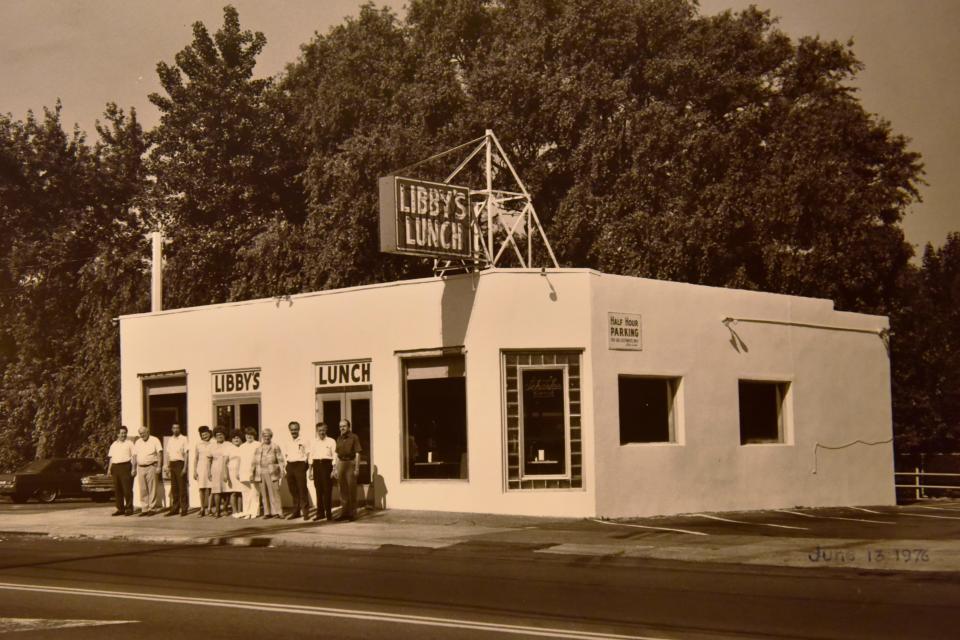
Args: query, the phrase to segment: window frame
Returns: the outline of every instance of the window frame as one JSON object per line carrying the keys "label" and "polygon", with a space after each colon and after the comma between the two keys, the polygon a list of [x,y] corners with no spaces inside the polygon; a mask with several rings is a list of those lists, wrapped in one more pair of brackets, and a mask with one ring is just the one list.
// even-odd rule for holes
{"label": "window frame", "polygon": [[[739,447],[793,446],[792,432],[792,409],[793,380],[786,377],[737,377],[737,416]],[[767,385],[774,386],[776,393],[777,417],[777,439],[767,439],[756,441],[744,441],[742,420],[742,409],[740,399],[740,383]]]}
{"label": "window frame", "polygon": [[[541,364],[517,365],[518,403],[519,433],[518,437],[520,456],[520,480],[572,480],[571,432],[569,402],[569,364],[563,364]],[[538,371],[558,370],[562,371],[563,385],[564,459],[565,474],[528,474],[526,470],[527,460],[523,454],[525,442],[524,410],[523,399],[523,375],[525,371]]]}
{"label": "window frame", "polygon": [[[583,382],[586,368],[584,347],[554,347],[500,348],[500,372],[502,483],[502,492],[581,492],[587,490],[585,455],[585,437],[587,418],[587,390]],[[568,366],[565,386],[566,400],[565,412],[568,431],[567,440],[570,448],[569,479],[546,479],[536,476],[520,477],[520,467],[519,366],[541,365],[556,367],[564,364]]]}
{"label": "window frame", "polygon": [[[470,444],[468,366],[466,350],[462,347],[448,348],[396,351],[399,370],[401,412],[402,420],[399,431],[400,441],[400,483],[447,483],[451,482],[470,483]],[[444,378],[419,378],[423,379],[451,379],[462,378],[464,387],[464,454],[466,458],[466,466],[465,475],[455,477],[413,477],[409,470],[413,463],[410,459],[409,441],[410,413],[408,386],[408,363],[419,361],[450,359],[462,359],[463,376],[448,376]]]}
{"label": "window frame", "polygon": [[[682,396],[683,384],[683,377],[679,375],[671,375],[617,373],[617,385],[618,435],[620,440],[619,447],[646,446],[680,446],[684,445],[683,432],[683,400]],[[667,415],[668,425],[668,440],[640,441],[623,441],[623,416],[620,411],[620,383],[621,379],[635,379],[660,380],[666,382],[668,399]]]}

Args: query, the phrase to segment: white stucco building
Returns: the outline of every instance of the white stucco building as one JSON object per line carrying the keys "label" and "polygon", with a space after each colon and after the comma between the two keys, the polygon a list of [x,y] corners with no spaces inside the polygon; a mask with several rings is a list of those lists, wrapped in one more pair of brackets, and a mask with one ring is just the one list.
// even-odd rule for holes
{"label": "white stucco building", "polygon": [[361,477],[366,498],[375,505],[396,508],[565,516],[624,516],[802,506],[894,504],[890,371],[885,341],[887,318],[834,311],[831,301],[608,275],[585,269],[489,270],[480,273],[400,282],[121,317],[122,421],[132,428],[148,423],[155,435],[164,436],[173,422],[184,423],[193,442],[201,425],[270,427],[280,442],[288,437],[286,423],[297,419],[308,437],[319,419],[335,427],[341,417],[350,417],[365,447]]}

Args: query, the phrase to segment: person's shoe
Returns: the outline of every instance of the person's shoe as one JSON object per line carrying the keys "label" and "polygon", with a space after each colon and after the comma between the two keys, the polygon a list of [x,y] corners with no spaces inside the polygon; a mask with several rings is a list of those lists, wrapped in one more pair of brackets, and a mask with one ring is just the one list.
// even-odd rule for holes
{"label": "person's shoe", "polygon": [[177,511],[170,511],[165,514],[165,517],[169,517],[177,515]]}
{"label": "person's shoe", "polygon": [[188,515],[188,511],[185,510],[180,513],[180,515],[181,517],[186,516]]}
{"label": "person's shoe", "polygon": [[133,516],[134,514],[133,510],[132,509],[130,510],[126,510],[124,513],[125,516]]}
{"label": "person's shoe", "polygon": [[110,515],[113,516],[119,516],[124,515],[124,511],[120,510],[116,510]]}
{"label": "person's shoe", "polygon": [[314,516],[313,521],[320,521],[322,518],[320,514],[318,514]]}
{"label": "person's shoe", "polygon": [[288,515],[286,519],[291,520],[301,517],[301,515],[299,512],[295,512]]}
{"label": "person's shoe", "polygon": [[309,515],[306,513],[304,513],[303,516],[303,520],[305,521],[309,521],[310,519]]}

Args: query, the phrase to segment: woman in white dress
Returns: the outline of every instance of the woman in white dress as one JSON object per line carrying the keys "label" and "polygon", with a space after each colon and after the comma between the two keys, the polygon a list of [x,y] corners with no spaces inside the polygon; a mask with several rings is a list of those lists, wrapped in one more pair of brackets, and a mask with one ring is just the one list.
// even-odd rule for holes
{"label": "woman in white dress", "polygon": [[212,500],[216,505],[215,517],[220,519],[222,510],[226,511],[229,501],[229,494],[231,490],[229,486],[230,480],[227,471],[227,460],[228,448],[233,446],[225,442],[225,431],[218,426],[214,431],[215,441],[210,448],[210,463],[209,472],[210,490],[212,494]]}
{"label": "woman in white dress", "polygon": [[194,471],[193,478],[199,489],[201,506],[199,516],[203,517],[207,514],[208,510],[212,510],[210,483],[210,449],[213,444],[211,440],[211,431],[208,426],[204,425],[198,428],[200,440],[195,446],[192,467]]}
{"label": "woman in white dress", "polygon": [[245,442],[239,447],[240,455],[239,477],[242,495],[243,507],[240,517],[249,519],[258,517],[260,509],[260,499],[259,482],[255,481],[256,471],[256,462],[255,455],[260,443],[256,439],[256,430],[248,426],[244,431]]}
{"label": "woman in white dress", "polygon": [[238,430],[232,434],[230,443],[224,445],[227,452],[225,455],[228,480],[227,492],[230,497],[230,505],[233,518],[241,518],[241,491],[242,487],[239,475],[241,462],[240,457],[240,447],[242,440],[241,434]]}

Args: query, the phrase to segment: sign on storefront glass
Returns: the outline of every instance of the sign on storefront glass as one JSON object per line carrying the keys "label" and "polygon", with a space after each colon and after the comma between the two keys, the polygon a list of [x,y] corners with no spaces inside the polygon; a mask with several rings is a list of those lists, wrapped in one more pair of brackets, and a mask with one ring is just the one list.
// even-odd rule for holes
{"label": "sign on storefront glass", "polygon": [[445,258],[469,258],[473,256],[473,231],[471,218],[469,188],[396,176],[388,176],[379,179],[380,225],[380,248],[382,252]]}

